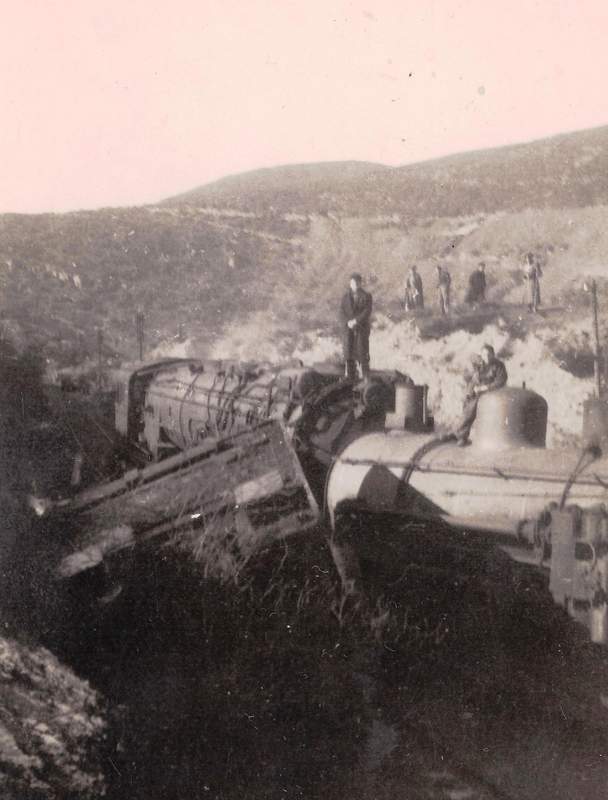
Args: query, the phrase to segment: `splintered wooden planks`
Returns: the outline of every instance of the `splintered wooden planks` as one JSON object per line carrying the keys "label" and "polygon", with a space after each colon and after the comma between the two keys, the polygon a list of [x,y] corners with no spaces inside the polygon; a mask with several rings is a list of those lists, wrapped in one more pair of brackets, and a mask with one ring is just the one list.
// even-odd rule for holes
{"label": "splintered wooden planks", "polygon": [[153,542],[189,550],[194,558],[204,565],[206,572],[225,579],[234,579],[252,554],[271,542],[311,528],[318,522],[319,511],[295,453],[280,422],[273,420],[262,423],[249,431],[197,447],[141,470],[129,472],[118,481],[94,487],[76,496],[59,511],[71,528],[74,547],[61,558],[57,571],[59,577],[70,577],[96,565],[119,551]]}

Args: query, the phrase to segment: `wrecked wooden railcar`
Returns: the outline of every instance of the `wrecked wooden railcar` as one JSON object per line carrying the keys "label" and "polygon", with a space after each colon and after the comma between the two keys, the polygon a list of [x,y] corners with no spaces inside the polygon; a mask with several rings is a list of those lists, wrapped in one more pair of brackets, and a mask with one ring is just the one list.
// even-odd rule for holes
{"label": "wrecked wooden railcar", "polygon": [[254,553],[275,542],[315,528],[319,519],[319,509],[294,451],[280,422],[274,420],[261,423],[254,428],[216,441],[210,441],[140,470],[132,470],[116,481],[93,487],[54,507],[50,513],[69,534],[64,537],[61,555],[55,571],[58,578],[71,577],[109,561],[122,551],[138,547],[171,547],[186,550],[203,566],[204,573],[224,581],[238,581],[240,572]]}

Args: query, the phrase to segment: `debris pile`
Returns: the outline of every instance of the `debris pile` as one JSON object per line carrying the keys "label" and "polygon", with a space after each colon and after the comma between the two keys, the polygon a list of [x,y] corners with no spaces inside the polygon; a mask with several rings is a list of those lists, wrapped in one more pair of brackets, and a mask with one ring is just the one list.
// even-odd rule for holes
{"label": "debris pile", "polygon": [[293,449],[285,442],[285,433],[279,422],[269,421],[220,441],[210,441],[141,470],[133,470],[118,480],[83,491],[66,505],[58,505],[54,510],[56,521],[71,525],[74,532],[69,541],[70,550],[61,560],[57,568],[58,577],[67,578],[94,567],[122,550],[170,541],[173,546],[188,549],[204,567],[205,574],[226,581],[237,581],[242,567],[254,552],[266,544],[309,529],[318,522],[318,509]]}

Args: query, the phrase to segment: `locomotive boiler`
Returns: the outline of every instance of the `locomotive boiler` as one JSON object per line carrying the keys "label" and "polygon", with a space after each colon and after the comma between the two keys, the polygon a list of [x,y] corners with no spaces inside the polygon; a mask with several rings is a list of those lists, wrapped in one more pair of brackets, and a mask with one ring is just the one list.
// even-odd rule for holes
{"label": "locomotive boiler", "polygon": [[[198,445],[207,440],[219,439],[252,428],[265,419],[280,419],[300,458],[316,465],[321,474],[348,442],[366,432],[383,429],[387,413],[395,406],[395,386],[412,386],[412,382],[399,372],[374,371],[368,381],[361,383],[345,380],[339,367],[323,364],[308,368],[301,365],[274,367],[265,363],[247,363],[232,361],[203,361],[196,359],[175,359],[149,364],[141,364],[119,370],[115,377],[117,392],[115,423],[117,430],[128,441],[144,449],[152,460]],[[414,392],[418,397],[422,389],[417,386]]]}
{"label": "locomotive boiler", "polygon": [[391,510],[407,512],[415,516],[442,517],[454,525],[515,535],[551,503],[577,505],[584,509],[608,499],[608,458],[602,455],[599,444],[581,449],[546,449],[547,403],[539,394],[529,390],[509,387],[485,394],[480,398],[477,417],[472,430],[470,447],[458,447],[454,437],[412,433],[402,429],[375,433],[359,438],[338,455],[328,480],[328,505],[333,519],[340,507],[352,502],[373,510]]}
{"label": "locomotive boiler", "polygon": [[451,528],[485,533],[515,560],[534,565],[549,574],[549,588],[555,601],[589,629],[592,641],[608,644],[608,514],[604,504],[608,497],[608,455],[603,455],[604,435],[591,437],[578,449],[546,449],[547,403],[540,395],[522,388],[505,388],[481,396],[469,447],[458,447],[453,436],[413,433],[402,429],[373,433],[358,438],[339,453],[328,475],[326,497],[332,527],[341,543],[336,550],[336,563],[342,566],[342,581],[352,585],[356,580],[356,561],[347,540],[340,533],[340,519],[357,512],[400,515],[447,522]]}

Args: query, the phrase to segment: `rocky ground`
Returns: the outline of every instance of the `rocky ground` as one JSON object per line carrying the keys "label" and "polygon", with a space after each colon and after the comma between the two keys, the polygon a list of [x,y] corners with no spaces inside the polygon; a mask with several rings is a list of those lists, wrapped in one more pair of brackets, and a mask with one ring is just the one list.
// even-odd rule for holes
{"label": "rocky ground", "polygon": [[41,385],[42,363],[31,352],[20,356],[5,340],[0,345],[0,367],[3,377],[0,393],[0,604],[3,625],[0,639],[0,784],[2,796],[10,800],[45,800],[65,798],[97,798],[104,795],[106,784],[104,765],[106,752],[107,708],[101,695],[63,660],[57,658],[53,641],[55,612],[60,603],[43,578],[48,542],[36,527],[24,500],[34,481],[43,477],[59,486],[58,478],[66,441],[53,430],[52,420]]}
{"label": "rocky ground", "polygon": [[14,638],[5,636],[0,639],[0,784],[2,796],[8,800],[45,800],[52,798],[97,798],[104,795],[106,783],[102,766],[106,727],[104,704],[99,694],[44,647],[23,644]]}

